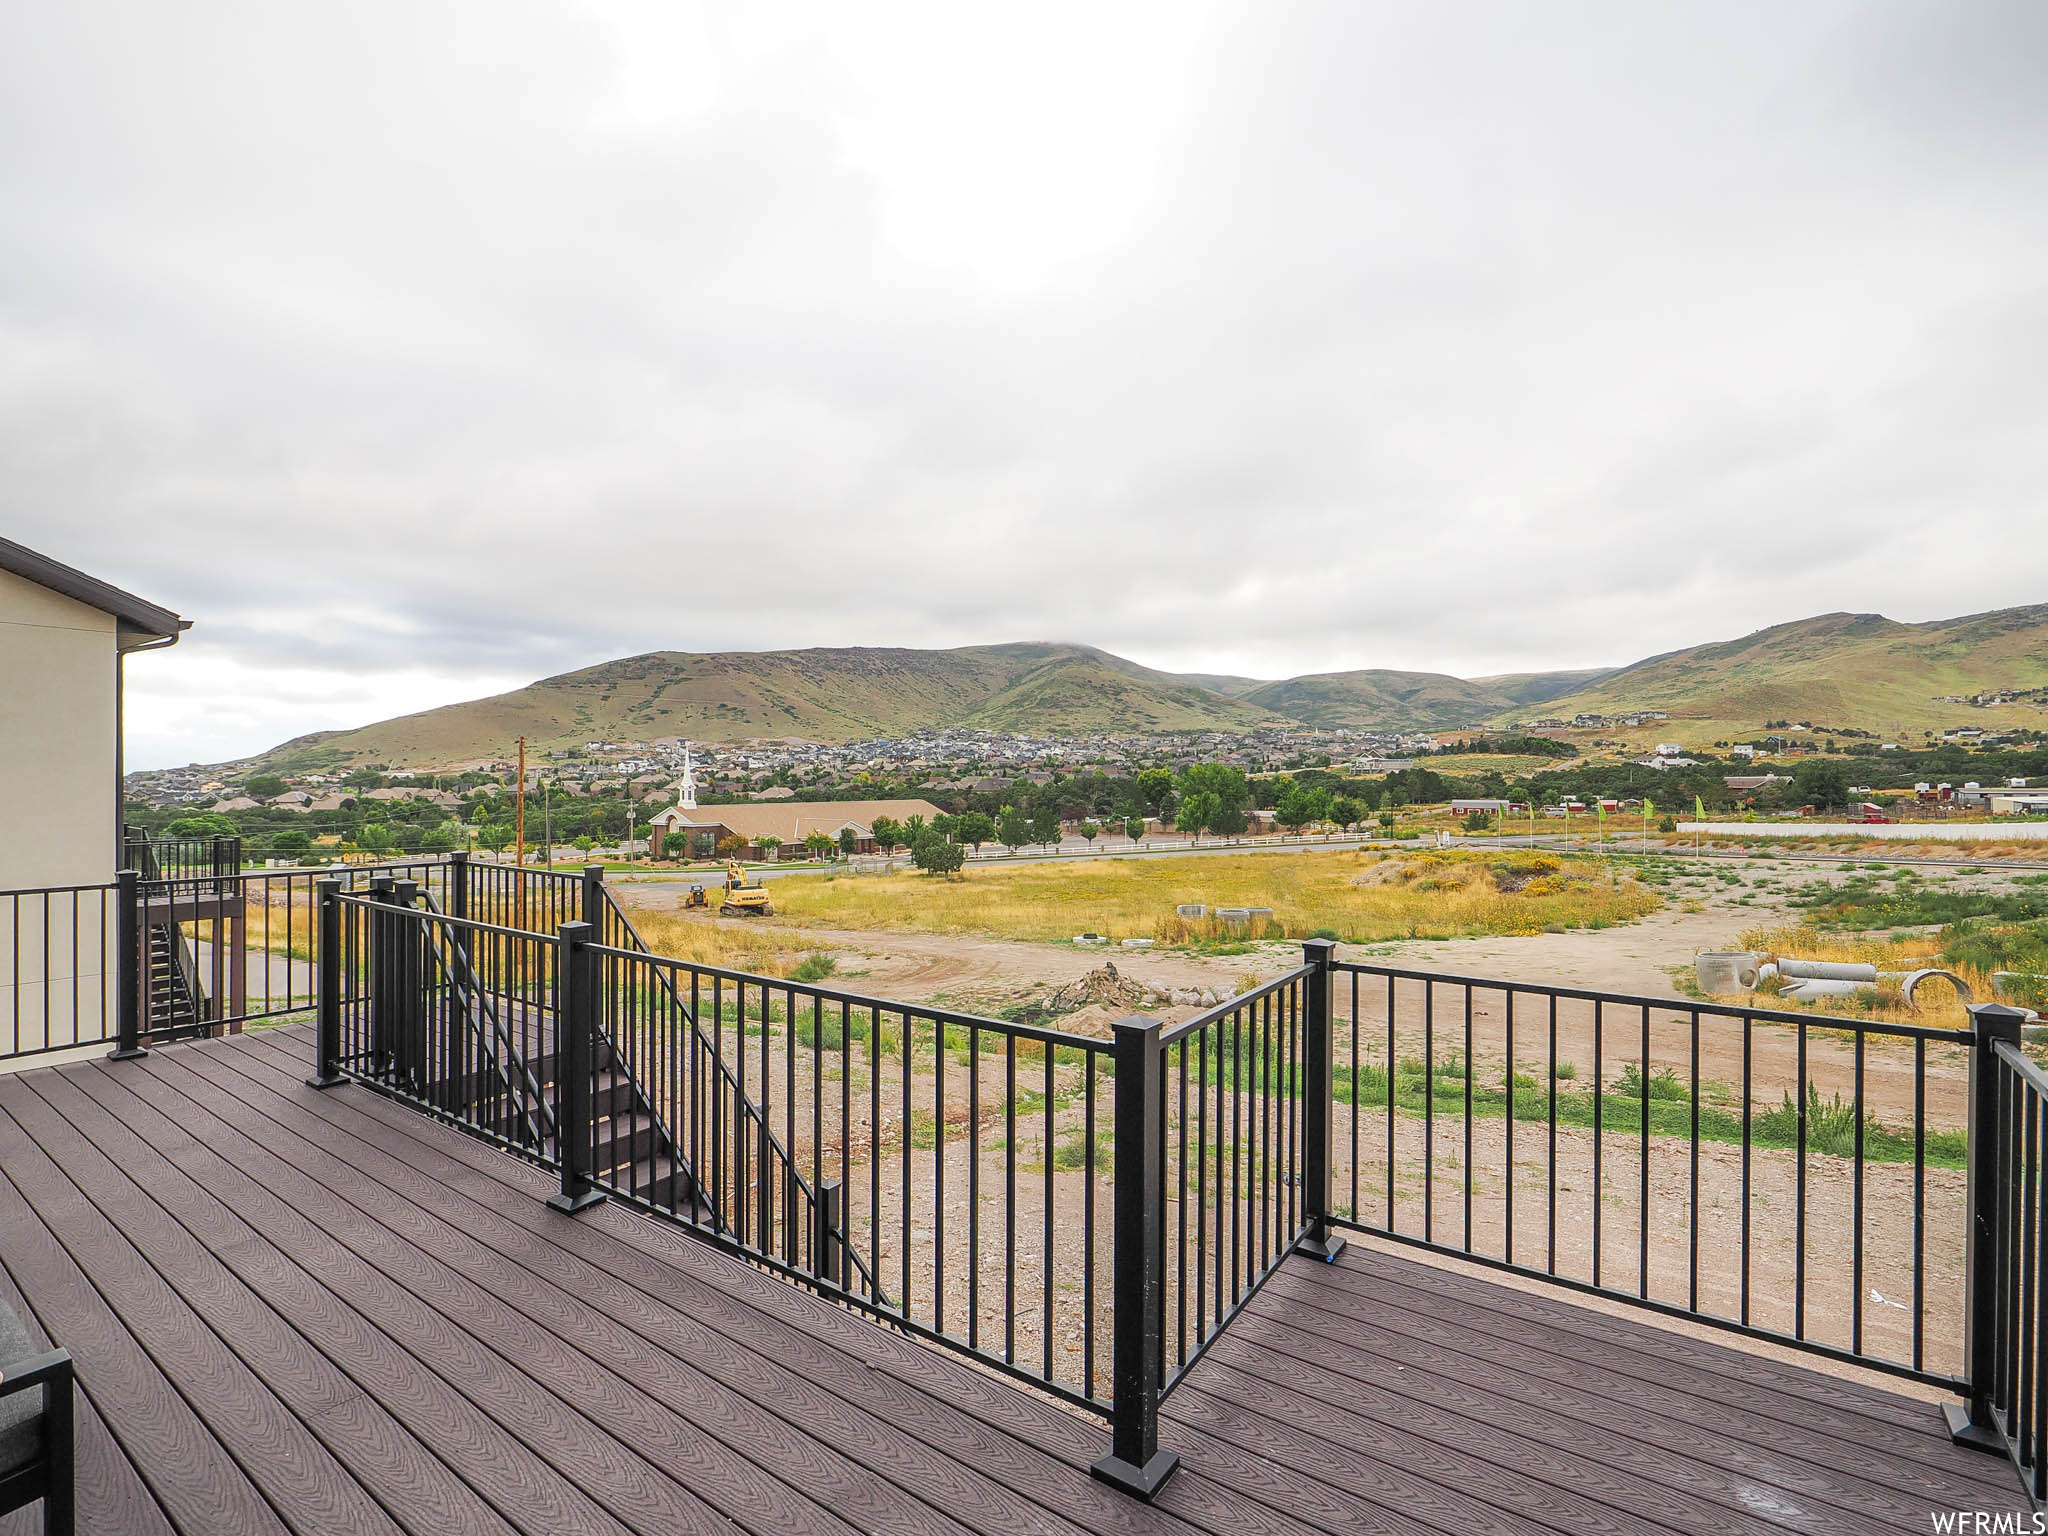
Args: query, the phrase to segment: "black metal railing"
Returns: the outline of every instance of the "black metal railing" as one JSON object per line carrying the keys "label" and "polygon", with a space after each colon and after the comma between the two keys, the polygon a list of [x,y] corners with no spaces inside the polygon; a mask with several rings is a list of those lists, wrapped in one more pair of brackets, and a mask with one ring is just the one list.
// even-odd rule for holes
{"label": "black metal railing", "polygon": [[1165,1149],[1163,1167],[1167,1248],[1164,1307],[1168,1372],[1160,1388],[1164,1397],[1304,1236],[1309,1222],[1303,1195],[1305,1118],[1304,1100],[1309,992],[1317,967],[1307,964],[1160,1034]]}
{"label": "black metal railing", "polygon": [[1973,1039],[1970,1084],[1972,1123],[1995,1133],[1976,1137],[1969,1152],[1965,1403],[1947,1408],[1951,1434],[1961,1443],[2010,1456],[2038,1509],[2048,1500],[2048,1167],[2048,1075],[2022,1049],[2022,1026],[2030,1015],[2002,1004],[1972,1007]]}
{"label": "black metal railing", "polygon": [[[1310,941],[1299,967],[1181,1025],[1127,1018],[1106,1040],[652,955],[592,871],[566,878],[542,872],[525,910],[569,914],[551,936],[444,910],[414,883],[382,876],[354,895],[330,879],[319,905],[321,1082],[360,1079],[557,1170],[564,1211],[614,1197],[673,1220],[731,1252],[1108,1420],[1111,1444],[1096,1474],[1148,1498],[1177,1464],[1158,1436],[1161,1403],[1291,1255],[1335,1258],[1349,1229],[1432,1249],[1961,1392],[1956,1437],[2011,1455],[2039,1494],[2048,1460],[2048,1215],[2041,1159],[2048,1118],[2048,1076],[2025,1055],[2014,1010],[1976,1007],[1965,1031],[1338,963],[1328,942]],[[522,898],[495,874],[481,904],[516,911]],[[458,869],[444,899],[473,908],[480,886]]]}
{"label": "black metal railing", "polygon": [[328,877],[317,894],[322,943],[317,985],[318,1085],[358,1079],[551,1167],[559,1162],[558,1086],[569,1080],[559,1022],[563,945],[560,939],[449,916],[429,905],[417,883],[381,877],[363,894],[344,894],[340,880]]}
{"label": "black metal railing", "polygon": [[1921,1381],[1955,1388],[1963,1367],[1957,1288],[1968,1114],[1964,1091],[1970,1032],[1342,963],[1335,965],[1336,1220],[1345,1225]]}
{"label": "black metal railing", "polygon": [[[691,1225],[760,1263],[828,1291],[849,1304],[1098,1413],[1108,1407],[1109,1246],[1101,1217],[1114,1197],[1107,1101],[1113,1071],[1109,1041],[597,945],[600,1035],[647,1096],[695,1178],[659,1185],[651,1197],[612,1174],[604,1187]],[[638,1165],[601,1142],[598,1155],[617,1171]],[[606,1135],[640,1135],[630,1120],[610,1124]]]}
{"label": "black metal railing", "polygon": [[0,1059],[35,1056],[114,1040],[119,996],[124,984],[133,985],[132,969],[124,976],[122,957],[136,952],[121,945],[121,909],[115,884],[99,886],[69,886],[0,892]]}
{"label": "black metal railing", "polygon": [[149,1034],[172,1039],[181,1025],[186,1033],[236,1030],[248,1023],[305,1013],[314,1006],[316,945],[315,894],[321,879],[336,878],[345,892],[362,893],[379,879],[415,881],[426,895],[446,907],[466,861],[452,857],[341,866],[271,869],[143,878],[136,884],[143,928],[156,949],[172,958],[172,972],[154,965],[144,1007]]}

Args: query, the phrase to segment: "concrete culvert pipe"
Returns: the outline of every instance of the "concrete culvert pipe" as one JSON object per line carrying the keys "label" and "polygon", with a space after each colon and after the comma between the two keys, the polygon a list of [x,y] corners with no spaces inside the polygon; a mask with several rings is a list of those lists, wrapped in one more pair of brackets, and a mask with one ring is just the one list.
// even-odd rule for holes
{"label": "concrete culvert pipe", "polygon": [[1915,999],[1916,990],[1921,983],[1931,978],[1941,978],[1950,983],[1961,1002],[1968,1004],[1974,1001],[1972,990],[1968,984],[1954,973],[1943,969],[1925,968],[1907,973],[1901,984],[1901,994],[1903,1002],[1910,1008],[1917,1009],[1918,1005]]}
{"label": "concrete culvert pipe", "polygon": [[1876,965],[1870,964],[1800,960],[1781,957],[1778,963],[1780,972],[1785,978],[1827,980],[1875,983],[1878,975]]}
{"label": "concrete culvert pipe", "polygon": [[1701,991],[1710,994],[1725,994],[1752,989],[1757,985],[1760,956],[1754,952],[1702,952],[1696,956],[1696,978]]}
{"label": "concrete culvert pipe", "polygon": [[1791,981],[1780,994],[1783,998],[1804,1001],[1826,998],[1844,998],[1875,990],[1874,981],[1839,978],[1799,978]]}

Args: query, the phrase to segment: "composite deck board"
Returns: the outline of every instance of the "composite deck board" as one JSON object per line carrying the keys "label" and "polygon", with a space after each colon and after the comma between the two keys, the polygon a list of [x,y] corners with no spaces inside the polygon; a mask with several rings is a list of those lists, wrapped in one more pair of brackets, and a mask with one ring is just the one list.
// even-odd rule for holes
{"label": "composite deck board", "polygon": [[69,1125],[101,1156],[81,1156],[65,1170],[80,1194],[107,1209],[130,1213],[123,1235],[254,1376],[265,1382],[332,1461],[307,1455],[308,1464],[341,1479],[345,1495],[331,1508],[309,1507],[305,1517],[368,1532],[402,1530],[384,1511],[404,1508],[453,1532],[508,1536],[512,1528],[430,1454],[375,1393],[392,1385],[390,1376],[359,1381],[328,1352],[349,1336],[347,1309],[316,1291],[286,1265],[262,1263],[265,1253],[212,1199],[173,1169],[169,1180],[151,1178],[170,1167],[144,1143],[112,1122],[65,1078],[0,1085],[0,1108],[33,1131],[47,1136],[54,1125]]}
{"label": "composite deck board", "polygon": [[1835,1411],[1893,1426],[1918,1439],[1947,1440],[1940,1416],[1926,1413],[1922,1401],[1879,1390],[1860,1380],[1817,1374],[1756,1353],[1732,1351],[1724,1345],[1586,1307],[1572,1307],[1562,1315],[1541,1296],[1478,1278],[1470,1273],[1403,1261],[1384,1251],[1365,1248],[1354,1265],[1341,1267],[1338,1276],[1350,1290],[1370,1290],[1379,1283],[1395,1283],[1411,1289],[1424,1284],[1468,1302],[1482,1311],[1592,1339],[1604,1353],[1628,1356],[1621,1368],[1640,1371],[1648,1360],[1657,1363],[1660,1381],[1680,1375],[1700,1395],[1752,1408],[1764,1394],[1782,1392],[1801,1405],[1825,1404]]}
{"label": "composite deck board", "polygon": [[[1026,1395],[959,1361],[872,1325],[811,1295],[716,1253],[673,1227],[608,1205],[578,1218],[587,1234],[610,1233],[597,1256],[617,1274],[643,1277],[652,1291],[686,1279],[699,1294],[691,1306],[719,1309],[717,1324],[748,1339],[763,1320],[774,1320],[780,1334],[762,1353],[797,1359],[815,1380],[832,1361],[818,1356],[819,1342],[828,1340],[852,1357],[851,1397],[873,1399],[884,1381],[900,1387],[922,1424],[933,1424],[949,1449],[963,1423],[969,1438],[957,1451],[1030,1501],[1102,1533],[1186,1531],[1190,1526],[1217,1533],[1282,1533],[1306,1529],[1299,1519],[1276,1513],[1227,1485],[1184,1470],[1154,1507],[1136,1507],[1087,1475],[1087,1465],[1103,1450],[1102,1428],[1034,1396]],[[337,1119],[367,1116],[407,1143],[405,1160],[434,1159],[461,1169],[438,1168],[435,1177],[492,1202],[507,1219],[536,1229],[553,1219],[536,1197],[549,1186],[536,1171],[470,1137],[448,1137],[401,1104],[367,1093],[342,1101],[315,1099],[309,1112]],[[304,1058],[282,1045],[275,1053],[287,1077],[304,1074]],[[1398,1521],[1383,1528],[1405,1532],[1425,1529],[1413,1522]],[[1051,1451],[1055,1464],[1026,1448]],[[748,1307],[733,1310],[729,1303],[742,1296]]]}
{"label": "composite deck board", "polygon": [[[593,1311],[585,1292],[606,1277],[586,1264],[567,1290],[514,1263],[481,1236],[504,1225],[491,1208],[469,1200],[440,1200],[438,1212],[374,1180],[417,1177],[413,1168],[370,1145],[348,1147],[350,1162],[337,1158],[328,1136],[298,1139],[280,1127],[274,1147],[318,1173],[324,1187],[311,1187],[285,1172],[274,1175],[278,1188],[309,1200],[351,1201],[353,1225],[401,1213],[417,1306],[440,1308],[504,1359],[532,1361],[624,1440],[660,1447],[663,1463],[692,1469],[687,1480],[729,1507],[758,1510],[765,1527],[824,1522],[827,1509],[862,1526],[961,1536],[967,1529],[942,1511],[902,1495],[889,1499],[858,1464],[833,1448],[840,1427],[828,1413],[805,1435],[709,1375]],[[544,1266],[562,1254],[557,1245],[521,1231],[513,1243],[532,1264]],[[729,1444],[749,1447],[745,1472],[707,1464],[707,1457]],[[814,1499],[811,1507],[781,1508],[769,1471]],[[658,1316],[659,1303],[642,1297],[638,1310]],[[594,1362],[628,1363],[631,1378]]]}
{"label": "composite deck board", "polygon": [[[436,1447],[426,1447],[405,1430],[391,1453],[400,1460],[389,1475],[404,1476],[420,1490],[413,1498],[379,1492],[388,1507],[417,1511],[417,1520],[441,1520],[450,1529],[507,1530],[509,1509],[532,1521],[519,1527],[543,1531],[574,1527],[598,1533],[626,1528],[604,1518],[573,1482],[520,1455],[487,1420],[385,1330],[406,1330],[420,1312],[412,1298],[323,1283],[318,1247],[304,1269],[245,1217],[268,1198],[209,1148],[191,1140],[125,1088],[110,1092],[104,1076],[80,1071],[61,1081],[76,1099],[45,1086],[54,1107],[66,1112],[198,1235],[243,1282],[261,1295],[404,1426],[436,1425]],[[152,1159],[149,1143],[158,1138],[183,1144],[172,1160]],[[492,1359],[494,1387],[510,1373]],[[118,1114],[133,1127],[124,1140]],[[358,1297],[359,1307],[342,1300],[343,1291]],[[124,1074],[132,1086],[142,1074]]]}
{"label": "composite deck board", "polygon": [[[1292,1259],[1166,1402],[1160,1436],[1184,1461],[1154,1505],[1137,1504],[1088,1476],[1104,1425],[744,1263],[668,1223],[611,1202],[570,1218],[545,1206],[547,1172],[369,1089],[309,1090],[310,1033],[288,1028],[0,1078],[0,1294],[79,1358],[82,1530],[204,1536],[245,1531],[401,1530],[901,1532],[908,1536],[1286,1536],[1463,1532],[1605,1533],[1926,1531],[1930,1509],[2020,1509],[2019,1482],[1999,1461],[1950,1447],[1929,1404],[1408,1258],[1359,1241],[1335,1266]],[[0,1536],[34,1526],[0,1517]]]}
{"label": "composite deck board", "polygon": [[[1782,1378],[1767,1378],[1748,1391],[1727,1372],[1756,1356],[1581,1308],[1559,1320],[1544,1299],[1494,1285],[1479,1297],[1437,1282],[1443,1270],[1407,1264],[1406,1272],[1374,1266],[1383,1256],[1362,1252],[1355,1268],[1339,1265],[1325,1286],[1312,1290],[1297,1268],[1282,1292],[1308,1308],[1307,1323],[1346,1334],[1353,1324],[1368,1321],[1512,1368],[1525,1368],[1572,1385],[1599,1384],[1612,1399],[1688,1420],[1739,1415],[1742,1421],[1769,1424],[1772,1442],[1782,1449],[1832,1462],[1848,1456],[1882,1473],[1900,1460],[1944,1471],[1955,1464],[1946,1433],[1923,1429],[1922,1422],[1942,1423],[1940,1414],[1920,1399],[1903,1399],[1910,1421],[1868,1415],[1844,1402],[1839,1389],[1861,1385],[1809,1371],[1821,1383],[1808,1398],[1787,1389]],[[1670,1359],[1654,1351],[1667,1338],[1686,1348]],[[1482,1305],[1496,1295],[1539,1305]],[[2001,1477],[1993,1464],[1978,1468],[1989,1481]],[[1447,1311],[1444,1294],[1448,1289],[1459,1305]]]}
{"label": "composite deck board", "polygon": [[[121,1451],[91,1398],[79,1392],[74,1398],[74,1452],[77,1483],[100,1488],[108,1527],[147,1536],[171,1536],[171,1525],[133,1465]],[[0,1302],[10,1306],[22,1321],[38,1350],[58,1347],[4,1267],[0,1263]],[[42,1530],[40,1504],[0,1516],[0,1536],[29,1536]]]}
{"label": "composite deck board", "polygon": [[[1376,1355],[1354,1345],[1339,1372],[1316,1334],[1303,1343],[1281,1331],[1283,1320],[1261,1315],[1219,1342],[1188,1389],[1280,1419],[1318,1427],[1328,1409],[1402,1424],[1460,1444],[1493,1438],[1533,1476],[1570,1479],[1586,1491],[1623,1490],[1647,1480],[1672,1495],[1685,1495],[1707,1506],[1686,1531],[1758,1517],[1799,1530],[1832,1529],[1861,1532],[1874,1511],[1913,1517],[1924,1508],[1884,1487],[1849,1485],[1827,1472],[1774,1454],[1768,1447],[1725,1438],[1703,1423],[1663,1424],[1642,1415],[1587,1415],[1585,1398],[1503,1373],[1482,1374],[1477,1384],[1461,1380],[1447,1351],[1418,1360],[1391,1353]],[[1768,1502],[1756,1498],[1759,1486],[1778,1490]]]}
{"label": "composite deck board", "polygon": [[[539,1173],[466,1137],[450,1143],[435,1127],[405,1107],[367,1095],[346,1102],[329,1097],[311,1107],[339,1130],[350,1123],[405,1145],[366,1148],[359,1156],[393,1155],[402,1169],[430,1174],[420,1191],[482,1243],[485,1263],[507,1252],[532,1267],[531,1278],[508,1275],[507,1293],[547,1283],[550,1299],[576,1296],[593,1314],[571,1319],[594,1349],[667,1350],[678,1362],[716,1370],[781,1414],[833,1427],[837,1444],[864,1450],[878,1467],[897,1467],[909,1485],[945,1493],[948,1510],[983,1508],[996,1520],[1016,1518],[1015,1492],[991,1480],[977,1487],[978,1469],[1007,1446],[925,1394],[888,1393],[877,1403],[877,1374],[820,1338],[819,1332],[746,1307],[733,1298],[730,1262],[715,1258],[719,1273],[700,1276],[658,1261],[639,1245],[597,1246],[590,1260],[553,1243],[564,1222],[537,1198],[549,1187]],[[1085,1506],[1106,1518],[1088,1526],[1048,1517],[1041,1529],[1129,1529],[1129,1510],[1089,1479],[1080,1480]],[[704,1244],[629,1216],[636,1237],[674,1236],[684,1258],[714,1259]],[[781,1282],[742,1269],[772,1299],[823,1306]],[[837,1308],[823,1308],[822,1317],[837,1328],[851,1321],[864,1334],[875,1330]],[[587,1248],[600,1212],[577,1220]],[[930,1351],[911,1346],[919,1364],[938,1363]],[[425,1144],[411,1140],[420,1129],[429,1133]]]}

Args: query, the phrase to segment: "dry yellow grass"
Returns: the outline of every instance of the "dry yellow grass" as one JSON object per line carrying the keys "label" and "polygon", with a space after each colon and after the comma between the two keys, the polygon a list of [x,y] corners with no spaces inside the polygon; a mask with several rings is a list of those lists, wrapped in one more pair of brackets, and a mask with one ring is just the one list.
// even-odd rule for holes
{"label": "dry yellow grass", "polygon": [[1189,924],[1176,917],[1176,905],[1271,907],[1275,920],[1262,936],[1302,938],[1327,930],[1351,941],[1530,933],[1571,926],[1600,926],[1635,919],[1660,904],[1652,892],[1601,862],[1516,853],[1387,855],[1316,851],[1297,854],[1099,860],[970,871],[952,880],[912,874],[791,880],[777,883],[777,914],[795,925],[860,929],[892,929],[1030,940],[1059,940],[1084,932],[1194,944],[1231,938],[1211,919]]}
{"label": "dry yellow grass", "polygon": [[763,975],[784,976],[806,955],[828,948],[788,929],[744,920],[722,922],[706,917],[684,918],[675,913],[629,909],[630,919],[650,949],[658,954],[696,964]]}

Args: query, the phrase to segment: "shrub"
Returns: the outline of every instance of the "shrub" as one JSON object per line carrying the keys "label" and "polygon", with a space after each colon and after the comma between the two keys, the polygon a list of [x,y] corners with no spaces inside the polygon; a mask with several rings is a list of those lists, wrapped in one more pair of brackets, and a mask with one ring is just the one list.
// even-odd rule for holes
{"label": "shrub", "polygon": [[804,983],[813,983],[824,979],[836,973],[836,959],[829,954],[813,952],[805,955],[789,972],[790,979]]}

